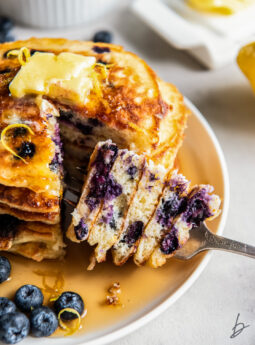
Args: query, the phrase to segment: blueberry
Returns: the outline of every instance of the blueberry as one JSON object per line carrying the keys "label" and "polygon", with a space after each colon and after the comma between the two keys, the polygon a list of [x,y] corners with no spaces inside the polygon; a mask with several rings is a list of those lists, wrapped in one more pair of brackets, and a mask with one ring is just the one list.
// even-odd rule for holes
{"label": "blueberry", "polygon": [[6,257],[0,256],[0,283],[2,283],[8,279],[10,275],[11,267],[9,260]]}
{"label": "blueberry", "polygon": [[36,337],[45,337],[49,336],[54,333],[58,326],[58,321],[57,317],[53,311],[49,308],[44,306],[37,308],[32,311],[30,317],[31,333]]}
{"label": "blueberry", "polygon": [[5,297],[0,297],[0,317],[5,314],[10,313],[12,313],[16,311],[16,307],[14,303],[12,301]]}
{"label": "blueberry", "polygon": [[0,31],[0,41],[1,43],[14,41],[14,37],[13,36]]}
{"label": "blueberry", "polygon": [[5,343],[8,344],[14,344],[19,342],[23,339],[28,335],[30,327],[28,318],[22,313],[18,312],[15,312],[11,313],[5,314],[0,317],[0,340]]}
{"label": "blueberry", "polygon": [[[81,296],[76,293],[72,292],[63,292],[60,297],[55,301],[54,306],[55,311],[58,315],[60,311],[66,308],[70,308],[75,309],[81,316],[84,310],[84,303],[81,297]],[[61,318],[64,320],[72,320],[77,318],[77,315],[66,311],[61,314]]]}
{"label": "blueberry", "polygon": [[17,153],[20,157],[25,158],[27,157],[32,158],[34,156],[35,152],[35,144],[31,142],[27,142],[26,141],[22,142],[21,146],[17,148]]}
{"label": "blueberry", "polygon": [[82,240],[86,239],[86,238],[88,234],[88,227],[86,223],[85,223],[83,219],[81,219],[78,225],[74,227],[75,234],[77,239],[80,240]]}
{"label": "blueberry", "polygon": [[174,228],[170,231],[172,232],[167,233],[163,239],[160,245],[160,249],[164,254],[168,255],[172,253],[179,248],[179,243],[177,235],[177,232],[175,228]]}
{"label": "blueberry", "polygon": [[135,179],[134,178],[138,170],[138,168],[134,165],[132,165],[128,168],[127,173],[130,175],[131,179]]}
{"label": "blueberry", "polygon": [[37,287],[33,285],[28,284],[23,286],[18,289],[15,295],[14,301],[18,308],[22,311],[27,312],[32,310],[33,309],[41,306],[43,302],[43,295],[40,289]]}
{"label": "blueberry", "polygon": [[13,25],[13,23],[11,19],[5,16],[0,16],[0,31],[6,33],[7,33],[12,29]]}
{"label": "blueberry", "polygon": [[145,224],[141,221],[136,221],[129,225],[129,226],[126,234],[121,242],[123,242],[131,246],[141,237],[144,225]]}
{"label": "blueberry", "polygon": [[93,41],[96,42],[111,43],[112,41],[113,36],[111,32],[104,30],[96,32],[94,36],[93,37]]}

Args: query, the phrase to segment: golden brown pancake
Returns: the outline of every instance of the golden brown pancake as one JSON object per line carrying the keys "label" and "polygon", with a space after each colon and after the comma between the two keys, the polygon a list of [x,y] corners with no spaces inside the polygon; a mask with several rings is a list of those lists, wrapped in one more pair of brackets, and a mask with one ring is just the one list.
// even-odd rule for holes
{"label": "golden brown pancake", "polygon": [[[2,44],[0,48],[0,70],[4,75],[7,68],[12,72],[5,73],[9,80],[17,73],[19,66],[17,58],[11,58],[7,56],[8,51],[25,47],[29,48],[31,53],[37,51],[59,53],[65,51],[90,56],[95,56],[98,62],[106,66],[108,73],[107,79],[102,74],[102,68],[96,67],[96,72],[99,76],[100,86],[100,96],[97,90],[92,89],[88,97],[88,101],[82,106],[68,102],[63,98],[52,99],[61,111],[60,121],[69,128],[69,136],[67,128],[65,137],[79,146],[89,147],[92,152],[96,142],[110,138],[122,148],[128,148],[138,153],[142,153],[156,162],[171,168],[175,157],[183,138],[183,134],[186,124],[187,110],[184,105],[182,97],[175,87],[170,84],[162,83],[148,65],[141,59],[134,54],[124,51],[122,47],[109,44],[87,42],[71,41],[64,39],[40,39],[32,38],[28,40]],[[6,82],[0,80],[0,89],[3,93],[8,91],[8,86]]]}
{"label": "golden brown pancake", "polygon": [[64,254],[64,249],[65,245],[63,241],[60,226],[59,224],[53,225],[49,225],[36,222],[23,222],[9,215],[0,215],[0,251],[6,251],[21,255],[34,260],[39,261],[46,259],[50,259],[61,258]]}

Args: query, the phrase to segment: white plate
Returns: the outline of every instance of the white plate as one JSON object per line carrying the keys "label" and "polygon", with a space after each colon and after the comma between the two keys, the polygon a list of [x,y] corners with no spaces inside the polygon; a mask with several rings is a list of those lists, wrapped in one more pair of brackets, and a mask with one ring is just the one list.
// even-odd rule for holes
{"label": "white plate", "polygon": [[[150,321],[172,305],[196,280],[209,261],[210,254],[201,254],[187,262],[172,259],[164,266],[156,270],[148,267],[138,268],[131,262],[121,267],[116,267],[109,262],[98,265],[93,272],[86,271],[86,258],[82,256],[86,249],[81,245],[74,244],[69,247],[66,263],[57,263],[46,261],[38,264],[24,258],[10,256],[12,263],[12,280],[6,283],[6,289],[8,297],[12,297],[17,288],[26,283],[34,284],[41,286],[41,281],[32,273],[37,269],[43,270],[48,269],[61,269],[66,277],[65,290],[77,291],[84,298],[88,313],[84,320],[84,332],[71,337],[56,336],[51,338],[43,338],[37,339],[29,337],[22,342],[23,345],[77,345],[81,344],[96,345],[109,343],[130,333]],[[221,216],[209,224],[213,232],[221,234],[225,224],[229,201],[229,180],[226,165],[221,148],[211,128],[199,111],[192,105],[190,101],[186,100],[186,104],[192,111],[189,121],[184,142],[178,157],[178,162],[180,169],[193,183],[209,183],[213,185],[217,194],[219,194],[223,201]],[[113,281],[120,281],[122,290],[122,300],[125,306],[124,308],[117,308],[101,305],[106,295],[106,289]],[[70,268],[70,257],[74,260]],[[82,255],[77,257],[79,250]]]}

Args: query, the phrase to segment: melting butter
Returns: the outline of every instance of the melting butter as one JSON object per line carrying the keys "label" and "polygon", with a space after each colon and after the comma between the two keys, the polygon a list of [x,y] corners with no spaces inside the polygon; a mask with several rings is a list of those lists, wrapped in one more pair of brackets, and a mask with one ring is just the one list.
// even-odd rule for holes
{"label": "melting butter", "polygon": [[231,15],[243,9],[255,1],[253,0],[187,0],[187,3],[193,8],[198,10],[216,14],[225,15]]}
{"label": "melting butter", "polygon": [[56,55],[52,53],[43,53],[37,52],[26,61],[9,86],[10,91],[12,96],[19,98],[29,94],[46,95],[50,97],[67,101],[67,102],[84,104],[88,95],[93,87],[93,80],[90,76],[93,71],[97,58],[84,56],[77,54],[65,52]]}

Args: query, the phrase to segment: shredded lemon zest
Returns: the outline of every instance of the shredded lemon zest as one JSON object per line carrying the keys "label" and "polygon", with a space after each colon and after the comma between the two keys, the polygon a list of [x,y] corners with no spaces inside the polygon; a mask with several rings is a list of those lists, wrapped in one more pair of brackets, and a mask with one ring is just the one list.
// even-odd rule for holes
{"label": "shredded lemon zest", "polygon": [[[68,332],[64,335],[66,336],[69,336],[75,333],[79,328],[81,323],[81,319],[80,315],[78,311],[72,308],[64,308],[59,312],[58,317],[59,324],[61,328],[67,331]],[[61,318],[61,315],[65,312],[69,312],[74,314],[77,315],[78,318],[75,326],[73,327],[69,327],[65,324]]]}
{"label": "shredded lemon zest", "polygon": [[[63,276],[61,272],[45,272],[38,270],[39,271],[34,271],[34,273],[40,276],[42,276],[42,280],[43,288],[42,287],[43,292],[50,294],[49,299],[50,302],[52,302],[59,298],[63,290],[64,284],[64,280]],[[46,281],[46,277],[55,277],[55,281],[53,286],[49,286]]]}
{"label": "shredded lemon zest", "polygon": [[14,57],[16,56],[18,59],[21,65],[24,65],[28,60],[31,56],[30,51],[27,47],[22,47],[22,48],[18,50],[16,49],[9,52],[8,51],[7,57],[13,56]]}
{"label": "shredded lemon zest", "polygon": [[144,133],[142,134],[146,134],[146,132],[138,126],[135,124],[131,122],[128,122],[129,127],[130,127],[138,131],[139,132]]}
{"label": "shredded lemon zest", "polygon": [[22,48],[21,48],[19,52],[18,59],[21,65],[25,65],[27,61],[28,61],[31,56],[30,54],[30,50],[28,48],[24,47]]}
{"label": "shredded lemon zest", "polygon": [[33,135],[35,134],[31,128],[27,125],[23,124],[12,124],[5,127],[1,133],[1,137],[0,139],[4,148],[15,156],[22,160],[25,164],[28,164],[28,162],[16,153],[13,149],[9,147],[5,139],[5,136],[7,132],[11,129],[21,127],[27,129],[30,134]]}
{"label": "shredded lemon zest", "polygon": [[14,56],[12,57],[18,57],[19,51],[20,50],[15,49],[10,51],[7,53],[7,58]]}

